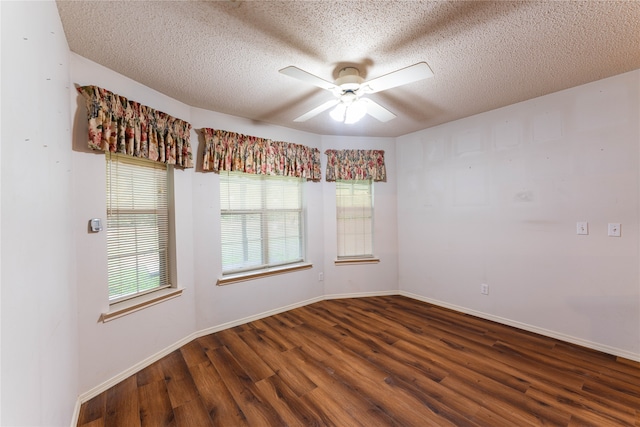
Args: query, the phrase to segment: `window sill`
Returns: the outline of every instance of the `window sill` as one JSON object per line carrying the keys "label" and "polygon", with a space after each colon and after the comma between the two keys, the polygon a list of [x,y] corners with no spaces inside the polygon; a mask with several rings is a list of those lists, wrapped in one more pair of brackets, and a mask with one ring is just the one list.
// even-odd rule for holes
{"label": "window sill", "polygon": [[144,295],[114,304],[110,306],[109,311],[102,313],[100,320],[104,323],[121,317],[159,303],[172,299],[181,295],[184,289],[185,288],[169,288],[161,290]]}
{"label": "window sill", "polygon": [[277,267],[264,270],[242,273],[225,276],[218,279],[217,286],[227,285],[239,282],[252,280],[271,276],[281,274],[303,270],[309,269],[314,266],[310,263],[304,263],[281,267]]}
{"label": "window sill", "polygon": [[373,257],[371,258],[350,258],[338,259],[334,261],[336,266],[347,265],[351,265],[372,264],[376,264],[380,262],[380,258]]}

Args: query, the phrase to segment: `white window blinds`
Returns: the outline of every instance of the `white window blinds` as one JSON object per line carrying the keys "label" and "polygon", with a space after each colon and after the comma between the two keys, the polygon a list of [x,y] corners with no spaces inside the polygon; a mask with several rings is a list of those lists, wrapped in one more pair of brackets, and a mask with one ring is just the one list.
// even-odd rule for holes
{"label": "white window blinds", "polygon": [[257,175],[234,172],[220,173],[221,230],[223,274],[260,269],[304,261],[304,230],[302,196],[302,179]]}
{"label": "white window blinds", "polygon": [[373,187],[370,180],[347,181],[337,180],[336,185],[337,232],[337,247],[338,259],[345,258],[364,258],[373,257]]}
{"label": "white window blinds", "polygon": [[107,239],[109,300],[113,303],[170,285],[168,257],[169,223],[167,187],[167,165],[108,153],[107,157]]}

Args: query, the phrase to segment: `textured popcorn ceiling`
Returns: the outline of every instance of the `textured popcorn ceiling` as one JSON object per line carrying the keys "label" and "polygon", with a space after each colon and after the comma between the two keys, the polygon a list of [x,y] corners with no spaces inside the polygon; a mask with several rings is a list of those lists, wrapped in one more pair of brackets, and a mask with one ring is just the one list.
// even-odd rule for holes
{"label": "textured popcorn ceiling", "polygon": [[[615,2],[585,1],[496,1],[278,1],[258,2],[230,1],[57,1],[69,46],[75,52],[188,105],[320,134],[383,136],[396,136],[640,68],[640,1]],[[281,74],[277,71],[291,64],[332,82],[343,65],[355,65],[368,80],[421,61],[427,61],[436,76],[432,78],[368,96],[399,116],[386,124],[367,116],[355,125],[339,124],[331,120],[327,111],[301,124],[292,120],[333,97],[331,93]]]}

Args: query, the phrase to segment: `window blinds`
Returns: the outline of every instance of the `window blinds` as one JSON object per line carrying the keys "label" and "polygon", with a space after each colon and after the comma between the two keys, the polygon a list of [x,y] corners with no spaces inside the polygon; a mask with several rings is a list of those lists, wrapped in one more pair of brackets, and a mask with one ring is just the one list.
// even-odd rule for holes
{"label": "window blinds", "polygon": [[167,194],[167,166],[163,164],[107,153],[107,242],[109,299],[112,303],[170,285],[168,261],[169,220]]}
{"label": "window blinds", "polygon": [[303,261],[304,257],[302,193],[302,179],[257,175],[234,172],[222,172],[220,179],[222,266],[223,274],[260,269]]}
{"label": "window blinds", "polygon": [[338,258],[364,258],[373,256],[373,191],[371,181],[345,181],[337,180],[336,185],[337,232],[337,247]]}

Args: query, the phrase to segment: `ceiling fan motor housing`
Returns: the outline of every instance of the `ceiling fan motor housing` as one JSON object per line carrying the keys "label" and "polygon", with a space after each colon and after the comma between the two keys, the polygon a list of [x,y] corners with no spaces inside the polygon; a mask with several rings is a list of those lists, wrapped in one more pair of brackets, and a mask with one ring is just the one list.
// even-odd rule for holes
{"label": "ceiling fan motor housing", "polygon": [[350,67],[346,67],[341,69],[335,83],[338,86],[344,91],[353,91],[358,89],[364,80],[359,74],[358,68]]}

